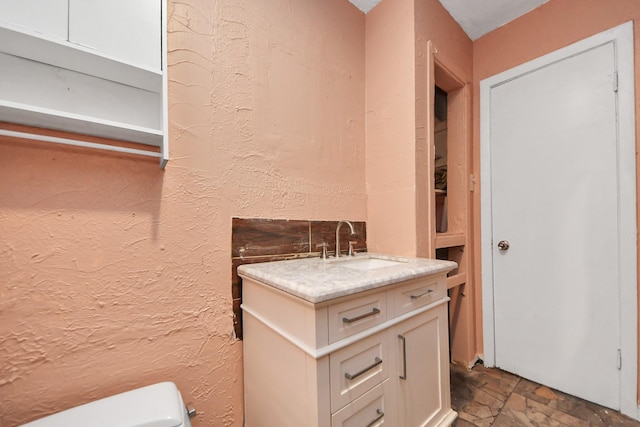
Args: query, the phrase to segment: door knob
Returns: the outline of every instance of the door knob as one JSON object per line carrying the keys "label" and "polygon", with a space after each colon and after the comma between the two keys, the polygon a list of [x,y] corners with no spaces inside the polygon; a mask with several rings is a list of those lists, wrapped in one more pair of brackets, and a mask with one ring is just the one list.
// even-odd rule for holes
{"label": "door knob", "polygon": [[508,250],[510,246],[509,242],[505,240],[501,240],[497,245],[499,250],[504,251]]}

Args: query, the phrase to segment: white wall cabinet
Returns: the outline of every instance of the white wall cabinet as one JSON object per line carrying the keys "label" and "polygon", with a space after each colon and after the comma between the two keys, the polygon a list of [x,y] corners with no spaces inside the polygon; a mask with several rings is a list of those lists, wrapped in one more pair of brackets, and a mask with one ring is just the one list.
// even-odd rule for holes
{"label": "white wall cabinet", "polygon": [[0,25],[12,25],[21,28],[26,31],[31,31],[62,40],[68,40],[68,0],[0,0]]}
{"label": "white wall cabinet", "polygon": [[86,47],[91,48],[129,63],[155,70],[161,70],[161,2],[157,0],[69,0],[69,41]]}
{"label": "white wall cabinet", "polygon": [[277,426],[308,427],[449,426],[457,416],[450,406],[446,280],[445,272],[399,283],[317,304],[313,304],[255,280],[243,276],[244,381],[245,391],[245,423],[246,427]]}
{"label": "white wall cabinet", "polygon": [[[166,37],[166,3],[162,0],[54,0],[48,1],[24,0],[0,0],[0,121],[138,143],[156,147],[149,150],[128,150],[159,158],[163,167],[168,159],[167,120]],[[111,149],[109,144],[99,148]]]}

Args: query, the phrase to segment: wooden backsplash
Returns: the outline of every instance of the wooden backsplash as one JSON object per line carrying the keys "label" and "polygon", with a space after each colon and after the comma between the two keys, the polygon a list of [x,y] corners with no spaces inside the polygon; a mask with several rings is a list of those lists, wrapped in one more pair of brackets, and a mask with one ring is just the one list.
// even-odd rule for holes
{"label": "wooden backsplash", "polygon": [[[297,258],[320,256],[321,250],[317,245],[323,243],[329,244],[327,250],[330,255],[335,254],[335,233],[338,221],[295,220],[242,218],[232,218],[232,290],[234,321],[234,330],[237,338],[242,340],[242,314],[240,306],[242,301],[242,286],[241,279],[237,273],[237,269],[241,264],[264,262]],[[348,247],[348,241],[355,241],[354,248],[355,252],[366,252],[366,222],[351,221],[357,234],[351,237],[348,226],[343,225],[340,231],[341,251],[345,252]]]}

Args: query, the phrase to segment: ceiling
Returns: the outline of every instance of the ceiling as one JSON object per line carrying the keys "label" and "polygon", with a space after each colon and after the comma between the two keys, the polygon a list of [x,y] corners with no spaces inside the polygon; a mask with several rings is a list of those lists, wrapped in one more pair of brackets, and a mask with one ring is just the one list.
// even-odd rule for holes
{"label": "ceiling", "polygon": [[[439,0],[440,2],[462,28],[470,39],[475,40],[501,26],[521,16],[550,0]],[[374,8],[381,0],[348,0],[365,13]]]}

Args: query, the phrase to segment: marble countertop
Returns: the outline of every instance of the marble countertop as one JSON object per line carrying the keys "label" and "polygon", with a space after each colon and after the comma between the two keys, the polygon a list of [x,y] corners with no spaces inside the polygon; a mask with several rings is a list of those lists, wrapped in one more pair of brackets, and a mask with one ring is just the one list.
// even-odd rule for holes
{"label": "marble countertop", "polygon": [[251,264],[245,264],[238,267],[238,274],[242,277],[254,279],[313,303],[317,303],[407,280],[452,270],[457,267],[456,262],[431,259],[402,257],[371,253],[362,253],[351,257],[329,258],[325,260],[319,258],[309,258]]}

